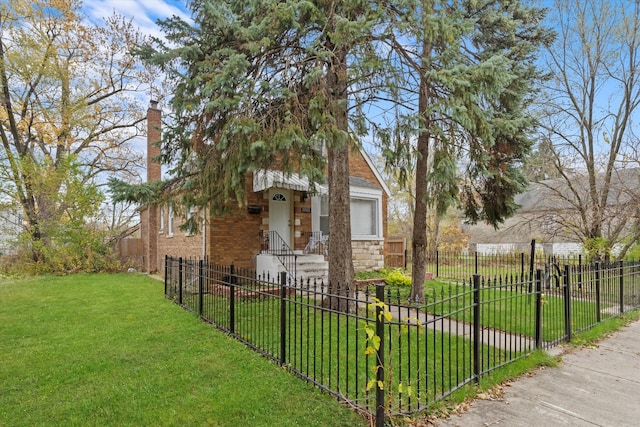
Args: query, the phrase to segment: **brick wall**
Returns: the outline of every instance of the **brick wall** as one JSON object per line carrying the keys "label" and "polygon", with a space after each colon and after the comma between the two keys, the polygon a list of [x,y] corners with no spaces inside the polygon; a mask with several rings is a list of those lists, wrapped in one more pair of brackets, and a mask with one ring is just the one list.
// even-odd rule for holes
{"label": "brick wall", "polygon": [[[202,258],[203,252],[203,237],[203,233],[190,234],[180,230],[179,227],[185,220],[184,216],[174,215],[174,221],[173,232],[171,235],[168,228],[169,218],[166,205],[163,207],[165,211],[164,218],[163,231],[156,231],[157,251],[156,263],[158,272],[164,274],[164,259],[166,254],[173,257],[192,258]],[[158,208],[157,219],[159,224],[159,212],[160,208]]]}
{"label": "brick wall", "polygon": [[[267,191],[256,193],[252,191],[253,176],[248,175],[246,179],[248,205],[259,206],[260,213],[251,214],[244,208],[238,208],[235,213],[224,217],[210,218],[210,222],[204,232],[204,240],[202,234],[189,235],[179,230],[179,226],[185,218],[175,216],[173,236],[168,234],[168,207],[151,206],[141,209],[141,233],[144,243],[144,254],[145,270],[151,272],[156,271],[163,272],[165,255],[188,257],[201,257],[203,253],[203,244],[209,257],[219,263],[251,268],[255,267],[255,257],[261,250],[261,233],[269,230],[269,203]],[[293,191],[292,223],[293,233],[293,250],[304,250],[308,240],[308,233],[312,228],[311,199],[303,192]],[[155,143],[161,140],[161,111],[157,107],[157,102],[152,101],[147,113],[147,181],[161,180],[161,165],[152,160],[161,154]],[[353,241],[354,265],[357,271],[384,267],[384,245],[382,241]],[[359,151],[353,151],[350,156],[350,175],[383,187]],[[383,219],[383,235],[386,235],[387,223],[387,194],[383,193],[382,203]],[[164,209],[164,224],[160,224],[160,209]]]}
{"label": "brick wall", "polygon": [[212,261],[221,264],[228,265],[233,263],[236,267],[245,268],[255,268],[255,256],[259,253],[261,246],[261,238],[260,233],[264,228],[264,224],[268,217],[268,200],[262,198],[262,193],[253,193],[252,188],[253,177],[249,174],[246,178],[247,198],[247,205],[259,206],[262,211],[258,214],[250,214],[246,207],[237,209],[225,217],[210,218],[208,253]]}
{"label": "brick wall", "polygon": [[357,151],[351,151],[349,158],[349,170],[350,176],[364,179],[364,180],[382,187],[378,181],[374,173],[371,169],[359,150]]}
{"label": "brick wall", "polygon": [[307,193],[295,191],[293,196],[294,202],[294,250],[304,250],[309,240],[309,234],[312,230],[311,198],[307,194]]}

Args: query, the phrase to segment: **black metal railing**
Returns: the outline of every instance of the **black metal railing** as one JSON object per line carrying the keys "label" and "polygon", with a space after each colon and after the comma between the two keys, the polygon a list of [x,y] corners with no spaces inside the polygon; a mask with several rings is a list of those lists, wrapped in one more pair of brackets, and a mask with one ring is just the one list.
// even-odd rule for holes
{"label": "black metal railing", "polygon": [[581,254],[560,256],[552,256],[546,255],[542,252],[536,252],[532,257],[530,253],[524,252],[497,254],[468,253],[436,251],[427,255],[427,271],[433,272],[433,277],[448,280],[465,280],[472,275],[477,274],[487,278],[510,276],[521,280],[525,277],[531,277],[537,269],[544,269],[555,264],[561,266],[566,264],[573,265],[582,265],[588,262]]}
{"label": "black metal railing", "polygon": [[476,274],[466,281],[427,290],[424,305],[406,305],[400,293],[380,284],[362,289],[333,287],[314,281],[297,280],[283,273],[278,277],[257,277],[252,270],[238,270],[231,266],[220,266],[202,261],[167,257],[165,264],[165,293],[167,297],[319,387],[376,417],[376,425],[382,426],[386,415],[416,413],[498,368],[542,348],[549,348],[602,321],[640,306],[640,262],[586,265],[562,265],[558,281],[541,268],[523,278],[510,276],[486,278]]}
{"label": "black metal railing", "polygon": [[277,258],[289,275],[293,275],[295,277],[297,273],[296,269],[297,265],[297,256],[287,243],[277,231],[261,231],[262,246],[262,252],[265,253],[276,256]]}

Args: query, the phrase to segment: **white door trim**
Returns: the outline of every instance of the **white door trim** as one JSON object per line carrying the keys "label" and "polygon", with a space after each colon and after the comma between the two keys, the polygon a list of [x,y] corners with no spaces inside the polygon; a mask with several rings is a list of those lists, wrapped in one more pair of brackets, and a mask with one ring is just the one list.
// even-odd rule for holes
{"label": "white door trim", "polygon": [[269,188],[269,230],[278,232],[287,245],[291,247],[292,225],[291,217],[292,199],[292,193],[290,189],[274,188]]}

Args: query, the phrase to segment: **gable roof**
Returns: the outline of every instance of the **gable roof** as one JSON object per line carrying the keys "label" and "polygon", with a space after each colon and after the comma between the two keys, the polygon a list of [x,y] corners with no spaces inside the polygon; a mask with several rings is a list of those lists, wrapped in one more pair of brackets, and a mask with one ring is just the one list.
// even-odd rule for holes
{"label": "gable roof", "polygon": [[380,184],[383,190],[387,196],[391,196],[391,192],[388,186],[380,173],[375,166],[372,160],[362,146],[359,146],[359,150],[362,156]]}
{"label": "gable roof", "polygon": [[[516,196],[515,201],[520,207],[517,213],[525,213],[533,211],[542,211],[547,210],[554,211],[570,209],[575,209],[575,205],[571,201],[573,197],[567,181],[563,178],[554,178],[530,184],[526,191]],[[640,186],[640,169],[636,168],[613,171],[607,203],[611,205],[626,203],[637,198]],[[571,177],[571,187],[582,196],[587,196],[589,189],[588,175],[583,174],[577,174]],[[602,185],[603,176],[596,176],[596,185]]]}

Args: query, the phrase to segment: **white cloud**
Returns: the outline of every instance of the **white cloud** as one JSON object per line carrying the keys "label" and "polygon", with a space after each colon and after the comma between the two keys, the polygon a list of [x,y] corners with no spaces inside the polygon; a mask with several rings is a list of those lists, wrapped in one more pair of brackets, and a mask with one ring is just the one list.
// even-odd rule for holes
{"label": "white cloud", "polygon": [[113,15],[114,11],[118,14],[128,19],[131,19],[134,25],[145,35],[162,38],[163,35],[156,23],[158,19],[165,19],[175,15],[181,17],[186,20],[189,20],[189,14],[186,8],[186,1],[137,0],[113,0],[109,1],[99,0],[85,0],[83,4],[82,10],[90,21],[100,25],[105,17]]}

